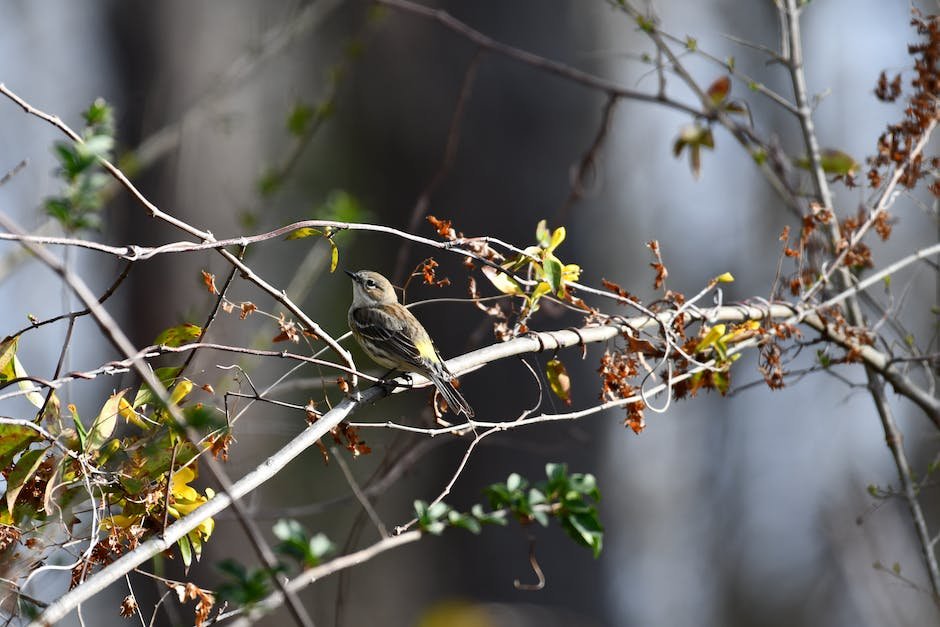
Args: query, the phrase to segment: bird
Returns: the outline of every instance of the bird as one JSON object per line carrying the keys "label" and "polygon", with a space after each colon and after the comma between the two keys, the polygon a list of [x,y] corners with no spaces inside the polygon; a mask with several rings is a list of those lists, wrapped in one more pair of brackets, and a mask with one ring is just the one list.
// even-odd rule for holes
{"label": "bird", "polygon": [[353,297],[348,313],[348,324],[353,335],[367,355],[381,366],[405,372],[416,372],[431,380],[446,401],[448,407],[456,414],[462,413],[469,418],[474,415],[473,410],[454,384],[456,377],[449,371],[426,330],[410,311],[399,303],[397,295],[390,281],[377,272],[365,270],[354,272],[343,270],[353,280]]}

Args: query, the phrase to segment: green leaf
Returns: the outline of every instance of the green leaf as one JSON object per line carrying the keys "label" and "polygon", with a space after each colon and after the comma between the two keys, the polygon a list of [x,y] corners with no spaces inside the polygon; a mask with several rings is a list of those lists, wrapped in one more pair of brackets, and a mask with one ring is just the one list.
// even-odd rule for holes
{"label": "green leaf", "polygon": [[31,442],[39,439],[38,433],[33,429],[22,425],[0,424],[0,469],[6,468],[11,462],[15,456],[27,448]]}
{"label": "green leaf", "polygon": [[533,506],[545,503],[547,499],[544,493],[540,490],[536,488],[530,488],[528,495],[528,503]]}
{"label": "green leaf", "polygon": [[99,97],[94,100],[87,110],[82,113],[84,119],[87,126],[110,127],[113,125],[113,110],[104,99]]}
{"label": "green leaf", "polygon": [[594,474],[581,474],[579,473],[572,476],[569,483],[570,487],[578,494],[586,496],[590,496],[596,500],[600,500],[601,496]]}
{"label": "green leaf", "polygon": [[336,548],[335,544],[323,533],[318,533],[310,539],[308,544],[310,554],[313,559],[308,565],[315,566],[322,562],[323,558],[330,554],[335,552]]}
{"label": "green leaf", "polygon": [[427,519],[427,510],[428,508],[427,503],[422,500],[415,500],[413,504],[414,510],[419,521],[422,519]]}
{"label": "green leaf", "polygon": [[[859,165],[851,156],[841,150],[833,149],[825,149],[820,152],[820,165],[825,173],[838,176],[853,175],[858,171]],[[804,156],[795,159],[795,164],[802,169],[810,169],[811,163],[809,157]]]}
{"label": "green leaf", "polygon": [[545,471],[550,484],[559,484],[565,482],[567,478],[567,468],[566,464],[558,463],[547,463]]}
{"label": "green leaf", "polygon": [[[154,374],[165,388],[170,389],[174,384],[180,372],[181,367],[165,367],[154,370]],[[136,409],[144,405],[151,405],[156,403],[157,399],[150,387],[145,384],[143,384],[138,391],[133,402],[132,407]]]}
{"label": "green leaf", "polygon": [[542,510],[534,510],[531,514],[532,518],[537,522],[543,527],[547,527],[550,521],[548,514]]}
{"label": "green leaf", "polygon": [[168,328],[159,334],[155,339],[153,345],[164,345],[172,347],[177,347],[198,339],[202,333],[202,328],[196,324],[190,323],[183,323],[183,324]]}
{"label": "green leaf", "polygon": [[452,510],[448,515],[448,520],[451,526],[467,530],[475,534],[480,534],[482,527],[481,522],[472,516],[460,513]]}
{"label": "green leaf", "polygon": [[188,536],[184,535],[178,540],[177,544],[179,548],[181,558],[185,569],[188,570],[192,563],[193,555],[191,544]]}
{"label": "green leaf", "polygon": [[509,491],[515,491],[519,489],[524,486],[524,481],[521,476],[517,473],[511,473],[508,478],[506,482],[506,486]]}
{"label": "green leaf", "polygon": [[548,248],[551,240],[550,233],[547,227],[547,223],[545,219],[538,221],[536,232],[536,241],[541,248]]}
{"label": "green leaf", "polygon": [[594,557],[598,557],[602,548],[603,528],[597,519],[596,511],[592,508],[588,512],[575,514],[566,514],[561,517],[562,528],[577,542],[593,550]]}
{"label": "green leaf", "polygon": [[71,415],[78,439],[80,448],[81,451],[85,451],[85,445],[87,438],[87,431],[82,422],[78,411],[75,405],[70,403],[67,407]]}
{"label": "green leaf", "polygon": [[290,133],[297,137],[303,136],[309,129],[314,113],[313,109],[309,106],[303,103],[296,103],[288,114],[287,123],[287,128]]}
{"label": "green leaf", "polygon": [[550,287],[552,292],[560,292],[563,284],[562,279],[563,264],[555,257],[549,253],[544,260],[542,266],[545,279]]}
{"label": "green leaf", "polygon": [[506,526],[508,522],[504,511],[494,512],[486,512],[480,504],[476,504],[472,506],[471,511],[472,516],[483,524],[494,524],[502,526]]}
{"label": "green leaf", "polygon": [[87,139],[80,146],[80,150],[86,151],[90,154],[100,158],[107,158],[114,145],[114,141],[112,137],[105,135],[93,135]]}
{"label": "green leaf", "polygon": [[32,449],[23,453],[18,460],[7,478],[6,500],[8,512],[12,515],[16,499],[27,481],[35,474],[43,460],[47,449]]}
{"label": "green leaf", "polygon": [[452,509],[450,506],[443,502],[436,502],[428,508],[427,513],[430,518],[435,521],[439,520],[446,516]]}

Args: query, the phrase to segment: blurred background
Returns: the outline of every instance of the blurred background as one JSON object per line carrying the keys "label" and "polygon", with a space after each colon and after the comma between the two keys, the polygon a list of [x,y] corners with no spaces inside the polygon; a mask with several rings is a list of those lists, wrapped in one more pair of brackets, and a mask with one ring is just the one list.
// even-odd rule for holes
{"label": "blurred background", "polygon": [[[585,284],[611,279],[646,301],[656,298],[646,241],[661,242],[671,289],[695,294],[714,276],[730,270],[738,280],[724,289],[725,301],[771,295],[784,226],[799,227],[738,145],[719,129],[698,181],[671,149],[687,114],[630,99],[619,102],[584,197],[569,203],[573,169],[590,146],[603,119],[605,95],[497,55],[478,55],[474,45],[429,20],[356,0],[91,2],[5,0],[0,7],[0,80],[32,104],[80,128],[80,112],[99,96],[116,106],[119,153],[133,156],[136,184],[161,209],[221,237],[255,233],[314,216],[377,222],[433,238],[431,225],[411,219],[418,199],[430,189],[427,213],[451,220],[459,231],[531,245],[539,219],[568,228],[559,257],[581,265]],[[617,626],[640,625],[924,625],[940,619],[930,597],[872,566],[898,563],[905,578],[927,586],[907,510],[900,500],[875,501],[865,488],[891,485],[898,479],[868,394],[829,375],[815,375],[774,393],[759,385],[724,398],[705,395],[647,415],[648,428],[640,436],[625,428],[621,411],[491,436],[476,450],[447,501],[462,510],[483,499],[481,489],[514,471],[538,480],[548,461],[598,476],[606,547],[598,560],[557,529],[487,528],[480,537],[455,530],[393,552],[306,589],[301,596],[318,625]],[[803,18],[808,86],[819,98],[815,117],[821,142],[863,160],[900,107],[879,103],[871,93],[880,73],[908,69],[909,5],[876,0],[834,0],[809,4]],[[431,3],[495,39],[652,94],[658,77],[641,58],[652,46],[627,17],[600,0],[480,0]],[[352,498],[339,467],[312,450],[248,500],[263,529],[286,516],[355,549],[378,537]],[[174,323],[203,321],[213,302],[201,284],[200,269],[225,277],[229,269],[217,255],[168,255],[137,265],[109,307],[141,347]],[[785,70],[724,34],[776,48],[780,41],[773,3],[655,2],[663,28],[679,38],[695,37],[700,48],[791,97]],[[417,451],[400,480],[375,500],[389,527],[410,519],[413,499],[431,500],[445,486],[470,441],[408,437],[377,429],[362,431],[374,454],[348,462],[362,485],[407,451]],[[351,286],[344,274],[329,274],[329,247],[309,239],[252,246],[246,261],[264,278],[285,290],[334,336],[344,333]],[[0,190],[0,208],[31,230],[46,228],[41,199],[59,192],[51,146],[59,132],[4,100],[0,102],[0,174],[28,158],[28,166]],[[341,268],[371,268],[398,278],[432,253],[453,284],[444,288],[410,285],[407,300],[467,296],[460,260],[380,234],[344,233],[337,237]],[[4,334],[69,306],[69,297],[49,272],[22,258],[11,243],[0,246]],[[482,419],[512,420],[536,401],[539,391],[524,363],[508,360],[464,378],[462,389]],[[305,427],[303,414],[255,404],[238,422],[228,472],[241,477]],[[493,342],[490,321],[469,302],[441,302],[415,308],[447,357]],[[107,208],[99,238],[110,243],[156,244],[184,239],[119,191]],[[898,203],[894,236],[874,249],[876,263],[887,263],[937,239],[935,215],[906,196]],[[747,101],[757,128],[790,155],[804,152],[795,119],[736,81],[731,96]],[[224,514],[191,579],[210,589],[221,580],[213,564],[226,557],[253,561],[236,523]],[[239,363],[260,389],[286,372],[286,365],[202,354],[196,382],[233,387],[232,376],[214,365]],[[269,349],[276,331],[268,319],[222,316],[208,339]],[[415,391],[362,410],[357,419],[431,425],[427,395]],[[895,404],[912,459],[922,467],[936,449],[936,433],[909,404]],[[599,346],[581,363],[576,350],[561,355],[571,373],[576,408],[597,401]],[[80,322],[67,368],[80,370],[114,358],[90,321]],[[50,329],[20,348],[29,371],[52,372],[65,329]],[[916,333],[929,328],[934,279],[918,275],[901,315]],[[99,292],[121,271],[115,260],[72,251],[70,261]],[[87,625],[115,624],[126,587],[117,585],[82,610]],[[322,397],[322,372],[296,372],[279,397],[292,403]],[[79,385],[67,398],[88,411],[126,380]],[[286,120],[305,108],[327,114],[307,141],[290,133]],[[515,590],[513,580],[535,581],[528,559],[531,538],[547,583],[541,592]],[[49,599],[68,585],[68,573],[38,577],[28,592]],[[166,588],[138,576],[132,582],[141,608],[151,609]],[[719,66],[686,54],[687,67],[704,86],[723,74]],[[230,294],[276,314],[278,306],[238,279]],[[865,190],[835,185],[836,205],[848,214],[867,198]],[[563,328],[577,321],[547,306],[532,321],[535,329]],[[192,608],[165,603],[155,624],[191,624]],[[463,103],[451,167],[441,170],[457,103]],[[760,380],[752,355],[734,366],[737,385]],[[675,77],[668,77],[668,94],[695,103]],[[162,559],[156,568],[182,578],[178,563]],[[283,608],[259,624],[289,624]],[[844,369],[848,381],[864,383],[861,369]],[[527,359],[541,371],[550,355]]]}

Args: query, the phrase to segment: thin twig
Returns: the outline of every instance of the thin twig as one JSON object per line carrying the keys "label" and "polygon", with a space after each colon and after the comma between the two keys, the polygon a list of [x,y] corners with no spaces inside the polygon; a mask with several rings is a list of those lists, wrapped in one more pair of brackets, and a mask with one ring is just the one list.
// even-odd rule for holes
{"label": "thin twig", "polygon": [[940,603],[940,571],[925,517],[919,501],[912,470],[906,456],[903,445],[903,436],[895,421],[885,393],[884,386],[878,374],[867,366],[868,385],[884,430],[886,443],[895,462],[904,497],[909,509],[926,566],[935,602]]}
{"label": "thin twig", "polygon": [[590,175],[597,176],[597,162],[600,151],[610,131],[615,110],[620,98],[615,95],[609,95],[603,109],[601,122],[592,143],[579,162],[577,170],[572,177],[570,192],[565,202],[557,212],[555,222],[559,224],[565,223],[568,213],[573,205],[581,199],[584,193],[587,177]]}
{"label": "thin twig", "polygon": [[333,458],[338,464],[350,488],[375,526],[381,538],[385,538],[389,537],[388,531],[366,495],[357,483],[341,453],[336,447],[332,447]]}
{"label": "thin twig", "polygon": [[375,0],[378,4],[401,10],[436,22],[467,39],[483,49],[505,56],[535,68],[587,87],[603,91],[609,95],[635,100],[659,104],[694,115],[702,115],[701,111],[670,98],[657,94],[650,94],[625,88],[615,83],[575,68],[500,42],[476,30],[442,10],[434,9],[406,0]]}

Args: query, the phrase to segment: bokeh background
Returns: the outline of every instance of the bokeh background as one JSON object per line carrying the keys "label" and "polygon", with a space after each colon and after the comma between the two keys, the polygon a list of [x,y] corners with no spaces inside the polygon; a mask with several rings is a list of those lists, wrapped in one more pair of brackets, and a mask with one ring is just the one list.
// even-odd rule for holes
{"label": "bokeh background", "polygon": [[[468,68],[475,68],[452,164],[431,194],[428,213],[453,220],[458,230],[528,244],[540,219],[568,227],[561,258],[581,264],[587,284],[610,278],[646,300],[655,298],[645,241],[659,239],[670,271],[669,288],[692,293],[726,270],[738,279],[724,290],[725,301],[771,294],[783,226],[798,228],[743,151],[721,130],[697,181],[671,146],[688,116],[650,103],[620,101],[586,196],[567,207],[572,171],[598,131],[604,95],[494,54],[475,59],[475,46],[426,19],[356,1],[127,1],[5,0],[0,6],[0,80],[33,104],[79,127],[81,110],[99,96],[116,106],[120,149],[144,162],[134,180],[157,206],[221,237],[257,232],[305,218],[348,215],[432,236],[425,221],[409,227],[414,205],[441,167],[451,121]],[[873,568],[872,563],[898,564],[913,582],[926,582],[904,503],[871,499],[865,486],[892,484],[897,476],[868,396],[831,376],[815,375],[776,393],[758,385],[724,399],[706,395],[647,415],[648,427],[639,437],[623,427],[621,411],[491,437],[476,451],[447,501],[462,509],[482,500],[481,489],[515,471],[537,479],[549,460],[597,475],[603,493],[604,553],[596,560],[556,529],[490,528],[479,537],[456,531],[399,550],[307,589],[302,596],[318,625],[736,625],[924,625],[940,619],[928,596]],[[900,109],[877,102],[871,93],[880,72],[908,68],[907,44],[913,40],[907,3],[872,0],[813,1],[804,12],[806,66],[821,143],[863,158]],[[480,0],[434,3],[494,39],[653,93],[657,76],[638,56],[653,49],[628,18],[601,0]],[[204,320],[212,301],[200,285],[199,269],[225,275],[224,261],[209,255],[166,256],[139,265],[110,306],[139,346],[173,323]],[[713,1],[654,3],[664,28],[678,37],[695,36],[701,48],[790,96],[785,70],[722,35],[727,33],[775,48],[780,38],[774,4]],[[355,528],[355,547],[376,539],[353,499],[322,505],[349,492],[341,473],[312,450],[248,501],[264,529],[290,515],[342,545]],[[3,100],[0,104],[0,173],[28,158],[30,164],[0,191],[0,208],[32,230],[44,227],[41,200],[58,192],[51,150],[57,131]],[[329,331],[343,333],[350,289],[345,275],[329,274],[327,247],[304,240],[256,245],[247,259],[262,276],[286,290]],[[377,430],[364,432],[375,453],[350,464],[362,484],[405,451],[419,450],[421,456],[375,504],[389,526],[408,520],[413,498],[433,499],[449,479],[469,442],[459,439],[424,441]],[[2,245],[3,333],[63,309],[69,298],[51,274]],[[536,400],[539,391],[523,363],[505,362],[464,378],[463,389],[482,418],[511,420]],[[305,427],[303,415],[257,404],[239,420],[229,471],[237,478]],[[488,320],[469,303],[447,302],[415,309],[448,357],[492,341]],[[433,253],[383,234],[340,234],[340,266],[394,274],[399,254],[412,266]],[[108,206],[100,239],[114,243],[154,244],[183,239],[119,192]],[[883,263],[937,240],[935,213],[902,197],[893,239],[874,250]],[[731,95],[747,101],[758,128],[791,155],[803,152],[795,119],[736,82]],[[210,589],[221,580],[212,564],[225,557],[253,561],[235,523],[224,515],[192,578]],[[361,412],[360,419],[431,424],[424,394],[399,395]],[[214,364],[241,364],[259,387],[275,380],[287,366],[202,355],[198,383],[232,384]],[[212,338],[269,348],[273,327],[258,315],[244,322],[231,315],[217,322]],[[292,107],[327,102],[334,112],[301,151],[284,126]],[[922,464],[936,447],[936,434],[907,404],[896,403],[912,458]],[[576,405],[590,405],[598,393],[596,347],[581,364],[574,351],[563,356],[572,375]],[[90,321],[83,321],[67,367],[91,367],[113,357]],[[62,337],[61,327],[20,348],[30,371],[52,372]],[[917,332],[928,328],[933,279],[926,274],[915,284],[903,313]],[[408,300],[465,295],[465,274],[456,258],[434,255],[454,284],[439,290],[412,285]],[[87,625],[119,624],[117,606],[127,589],[117,585],[82,610]],[[73,252],[71,260],[89,283],[103,290],[119,270],[115,261]],[[128,380],[87,384],[70,391],[69,400],[89,409]],[[282,397],[295,403],[320,394],[318,371],[298,373]],[[530,537],[548,582],[539,592],[516,591],[512,580],[533,581],[528,562]],[[296,153],[296,166],[275,192],[260,194],[258,181]],[[67,573],[38,577],[28,592],[45,599],[67,584]],[[132,578],[141,607],[152,607],[164,590],[144,577]],[[687,54],[689,70],[705,85],[723,74],[716,65]],[[155,624],[190,624],[191,610],[166,603]],[[278,309],[245,283],[235,282],[231,298]],[[567,326],[573,321],[547,307],[533,323],[542,330]],[[867,196],[836,185],[836,204],[850,212]],[[736,365],[737,384],[761,378],[751,357]],[[669,77],[669,94],[694,103],[677,78]],[[281,609],[259,624],[289,624]],[[157,567],[181,577],[178,564],[163,559]],[[862,371],[847,369],[844,376],[861,384]]]}

